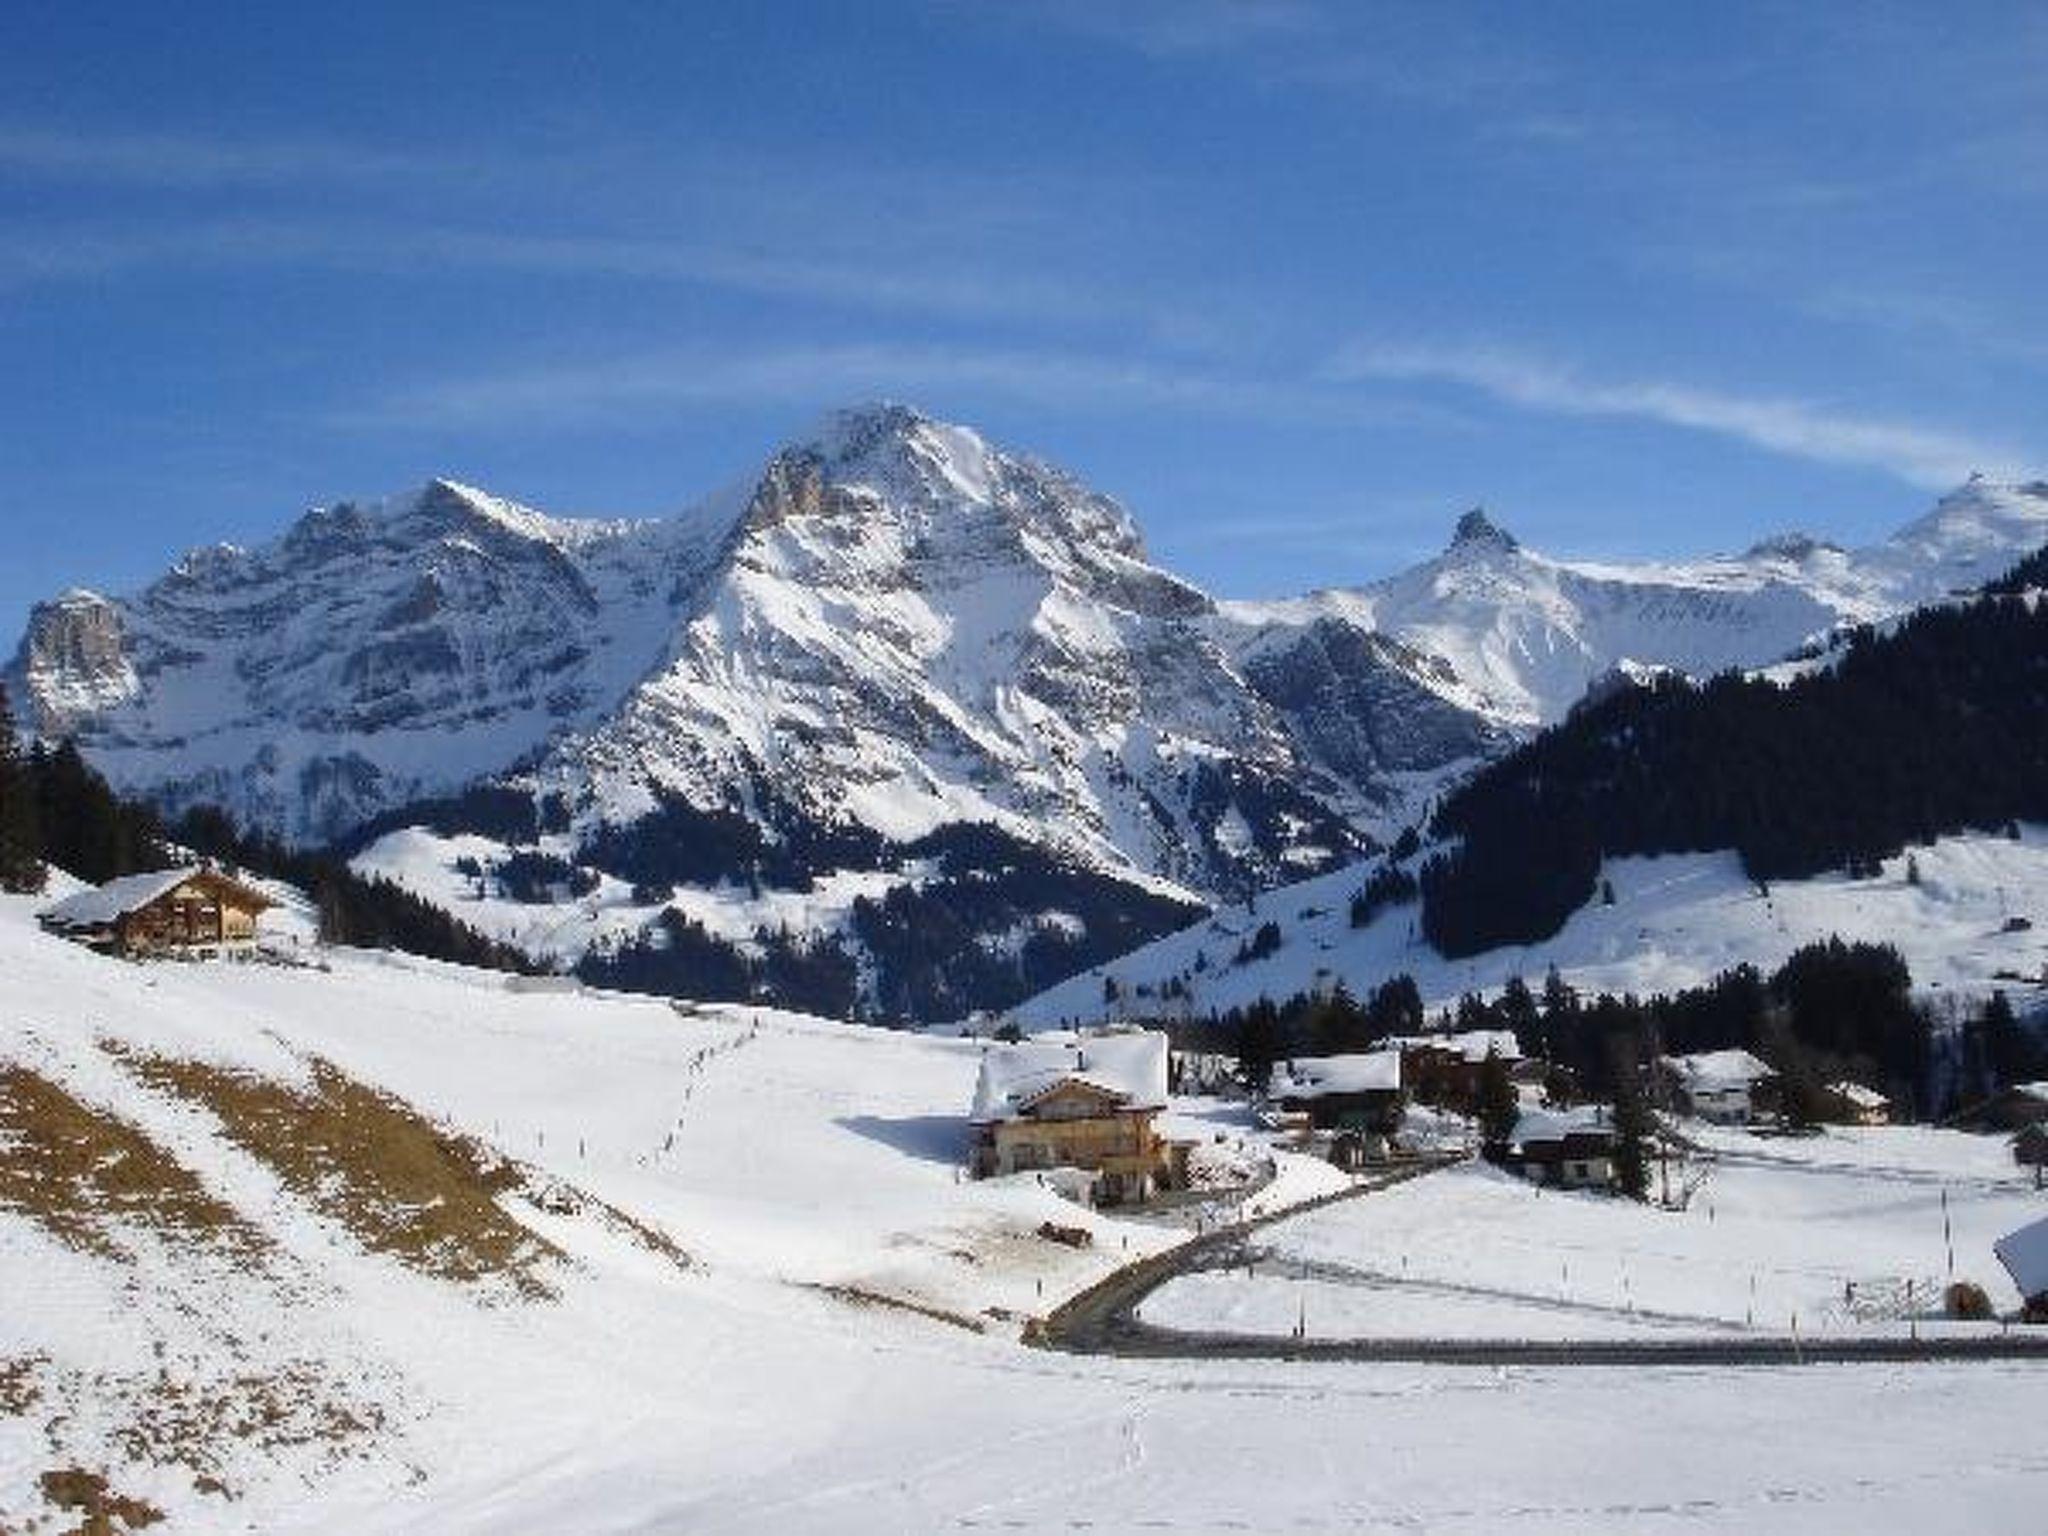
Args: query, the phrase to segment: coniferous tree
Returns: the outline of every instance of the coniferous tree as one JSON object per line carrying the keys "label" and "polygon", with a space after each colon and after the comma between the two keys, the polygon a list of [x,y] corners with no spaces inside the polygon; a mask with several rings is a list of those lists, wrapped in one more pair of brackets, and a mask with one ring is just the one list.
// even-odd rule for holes
{"label": "coniferous tree", "polygon": [[1535,997],[1521,977],[1517,975],[1509,978],[1493,1010],[1496,1026],[1514,1032],[1519,1049],[1525,1058],[1536,1058],[1543,1054],[1539,1013]]}
{"label": "coniferous tree", "polygon": [[0,683],[0,890],[21,894],[42,890],[47,871],[43,859],[36,790],[20,747],[15,721],[4,683]]}
{"label": "coniferous tree", "polygon": [[1489,1051],[1480,1073],[1477,1090],[1477,1110],[1484,1150],[1489,1158],[1499,1159],[1511,1143],[1520,1115],[1519,1099],[1507,1065],[1497,1052]]}
{"label": "coniferous tree", "polygon": [[1366,1002],[1366,1017],[1374,1038],[1420,1033],[1424,1019],[1424,1008],[1418,985],[1412,976],[1403,972],[1376,986]]}
{"label": "coniferous tree", "polygon": [[1655,1132],[1656,1121],[1642,1091],[1638,1063],[1632,1053],[1617,1048],[1612,1063],[1616,1181],[1622,1193],[1638,1201],[1646,1199],[1649,1187],[1650,1142]]}
{"label": "coniferous tree", "polygon": [[1241,1076],[1253,1092],[1263,1094],[1269,1086],[1273,1067],[1280,1058],[1285,1046],[1278,1010],[1270,1000],[1262,998],[1243,1014],[1238,1031],[1237,1052]]}

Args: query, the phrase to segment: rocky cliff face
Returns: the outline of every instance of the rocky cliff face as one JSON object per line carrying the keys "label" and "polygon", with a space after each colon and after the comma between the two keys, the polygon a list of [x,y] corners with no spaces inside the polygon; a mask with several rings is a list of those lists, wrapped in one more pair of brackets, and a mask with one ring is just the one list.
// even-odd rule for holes
{"label": "rocky cliff face", "polygon": [[296,839],[322,840],[381,810],[501,768],[557,731],[593,723],[657,657],[673,609],[674,585],[689,569],[662,525],[577,524],[551,520],[470,489],[440,480],[415,493],[372,504],[344,503],[308,513],[279,540],[252,551],[222,545],[194,553],[140,593],[117,600],[79,592],[38,609],[12,669],[36,730],[74,737],[116,784],[153,795],[171,809],[210,800]]}
{"label": "rocky cliff face", "polygon": [[1242,676],[1231,650],[1236,633],[1205,594],[1149,563],[1129,515],[1060,472],[898,407],[846,414],[770,462],[739,514],[724,554],[683,621],[670,656],[602,727],[553,750],[539,773],[549,787],[597,818],[630,817],[654,788],[709,805],[765,790],[817,821],[851,821],[902,841],[958,821],[989,821],[1104,866],[1162,878],[1194,891],[1236,888],[1349,856],[1365,839],[1334,803],[1355,790],[1315,765],[1278,709]]}

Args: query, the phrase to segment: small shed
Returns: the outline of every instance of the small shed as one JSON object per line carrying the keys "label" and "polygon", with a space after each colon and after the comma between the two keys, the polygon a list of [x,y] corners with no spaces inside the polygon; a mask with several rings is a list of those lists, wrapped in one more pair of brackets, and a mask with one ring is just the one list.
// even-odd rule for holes
{"label": "small shed", "polygon": [[1850,1080],[1843,1080],[1831,1084],[1827,1091],[1828,1103],[1834,1118],[1842,1124],[1871,1126],[1888,1124],[1891,1117],[1891,1100],[1881,1092]]}
{"label": "small shed", "polygon": [[91,946],[124,955],[201,952],[254,942],[261,913],[276,905],[273,899],[251,886],[204,865],[127,875],[70,896],[39,914],[43,927]]}

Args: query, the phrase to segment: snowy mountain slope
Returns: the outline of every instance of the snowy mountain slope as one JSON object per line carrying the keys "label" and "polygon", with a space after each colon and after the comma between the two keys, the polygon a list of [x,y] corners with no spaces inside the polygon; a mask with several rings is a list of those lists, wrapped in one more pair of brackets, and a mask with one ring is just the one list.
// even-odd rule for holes
{"label": "snowy mountain slope", "polygon": [[[1080,965],[1180,918],[1160,903],[1206,903],[1345,865],[1413,820],[1433,796],[1620,669],[1763,666],[1846,620],[1886,615],[2004,563],[2048,537],[2048,487],[1971,484],[1877,550],[1850,553],[1795,537],[1699,566],[1597,567],[1538,556],[1474,513],[1442,556],[1374,587],[1269,604],[1220,603],[1151,562],[1129,513],[1063,472],[899,405],[840,411],[735,489],[665,522],[597,523],[556,519],[447,481],[386,502],[318,510],[259,550],[204,550],[129,599],[74,593],[37,609],[12,671],[34,729],[75,736],[116,784],[176,808],[209,801],[303,841],[425,820],[439,836],[490,836],[502,860],[518,842],[589,869],[597,897],[558,914],[506,913],[496,926],[564,960],[631,939],[672,907],[725,934],[759,931],[761,889],[830,899],[780,904],[799,942],[847,935],[854,898],[914,894],[851,945],[870,1005],[889,1011],[1004,1005],[1042,982],[1055,954]],[[462,811],[427,816],[416,803],[495,776],[543,809],[526,831]],[[454,863],[375,854],[436,901],[460,881]],[[937,944],[945,977],[879,979],[882,951]],[[946,882],[931,880],[932,837],[951,838]],[[983,963],[1021,953],[1037,936],[1035,967]],[[1074,928],[1077,904],[1122,917]],[[982,876],[1004,883],[999,899],[973,900]]]}
{"label": "snowy mountain slope", "polygon": [[[975,819],[1197,892],[1329,864],[1361,841],[1327,802],[1361,798],[1372,764],[1345,780],[1317,770],[1291,734],[1289,718],[1240,675],[1218,637],[1210,598],[1147,561],[1136,527],[1123,509],[1055,470],[898,406],[840,413],[816,437],[771,459],[663,665],[598,729],[559,746],[538,769],[539,783],[600,818],[629,819],[663,791],[703,807],[774,799],[806,821],[854,824],[903,842],[948,823]],[[1351,661],[1353,672],[1392,670],[1371,655]]]}
{"label": "snowy mountain slope", "polygon": [[[754,1010],[675,1011],[651,1000],[508,993],[500,977],[389,957],[330,953],[326,971],[248,965],[112,964],[33,928],[33,900],[0,896],[0,1104],[36,1110],[10,1126],[8,1168],[61,1169],[62,1199],[0,1201],[0,1517],[11,1530],[70,1529],[52,1503],[87,1475],[164,1513],[166,1531],[865,1533],[961,1529],[1372,1527],[1389,1513],[1430,1529],[1639,1530],[1681,1503],[1694,1530],[1816,1532],[1897,1520],[2020,1529],[2042,1493],[2031,1367],[1854,1367],[1809,1371],[1533,1371],[1075,1358],[1021,1348],[1019,1322],[1177,1234],[1166,1224],[1117,1220],[1064,1203],[1030,1177],[979,1184],[955,1177],[980,1047]],[[368,1247],[362,1201],[393,1168],[344,1135],[325,1177],[307,1180],[286,1155],[299,1131],[251,1135],[236,1106],[326,1078],[374,1095],[426,1165],[478,1150],[487,1186],[517,1174],[472,1220],[516,1225],[549,1295],[436,1271],[433,1250]],[[1207,1137],[1235,1126],[1225,1105],[1196,1101],[1175,1131]],[[106,1165],[55,1154],[50,1127],[100,1150],[117,1140],[124,1158]],[[1329,1186],[1328,1166],[1287,1163],[1288,1201]],[[1613,1241],[1651,1247],[1666,1216],[1643,1210]],[[1837,1410],[1845,1386],[1886,1409],[1851,1424]],[[1081,1250],[1037,1235],[1047,1219],[1094,1234]],[[1537,1224],[1574,1205],[1547,1197],[1520,1217]],[[685,1262],[648,1245],[637,1228],[672,1239]],[[1387,1236],[1432,1201],[1402,1200]],[[1489,1477],[1474,1483],[1472,1446],[1489,1446]],[[371,1210],[432,1223],[440,1208]]]}
{"label": "snowy mountain slope", "polygon": [[278,540],[248,551],[225,545],[195,552],[138,595],[114,600],[79,590],[35,609],[11,672],[30,728],[48,737],[71,735],[116,785],[149,793],[169,808],[210,801],[302,841],[329,838],[379,811],[503,768],[553,733],[595,723],[659,655],[675,611],[709,554],[699,522],[625,524],[555,520],[456,483],[438,480],[417,492],[370,504],[343,503],[309,512]]}
{"label": "snowy mountain slope", "polygon": [[[1029,1026],[1178,1011],[1202,1014],[1343,984],[1358,996],[1399,972],[1413,975],[1429,1008],[1450,1005],[1465,991],[1492,992],[1516,975],[1537,986],[1552,965],[1582,993],[1646,994],[1696,985],[1740,963],[1773,969],[1800,946],[1834,936],[1895,944],[1907,960],[1918,987],[1939,996],[1979,997],[2000,986],[2014,994],[2016,1007],[2048,999],[2048,828],[2023,824],[2021,840],[1972,833],[1913,850],[1919,882],[1906,879],[1906,855],[1885,861],[1872,879],[1832,875],[1804,881],[1773,881],[1764,894],[1731,852],[1610,860],[1600,872],[1617,894],[1614,905],[1589,904],[1546,943],[1499,948],[1470,959],[1447,961],[1420,936],[1418,904],[1394,905],[1363,929],[1350,927],[1349,903],[1371,867],[1363,866],[1262,894],[1251,912],[1241,904],[1051,989],[1020,1006],[1016,1016]],[[1242,964],[1232,963],[1239,948],[1267,921],[1277,924],[1283,939],[1275,954]],[[1162,1003],[1162,988],[1177,978],[1186,994]],[[1105,977],[1115,977],[1121,1001],[1105,1003]]]}
{"label": "snowy mountain slope", "polygon": [[1519,730],[1557,721],[1594,681],[1625,663],[1667,667],[1696,676],[1775,662],[1838,625],[1880,620],[1989,580],[2048,541],[2048,483],[2005,485],[1974,478],[1923,517],[1876,545],[1852,552],[1798,533],[1766,539],[1739,556],[1695,562],[1621,565],[1560,561],[1527,549],[1479,511],[1467,514],[1443,555],[1367,588],[1327,590],[1283,603],[1224,605],[1250,623],[1299,622],[1337,616],[1438,659],[1478,710]]}

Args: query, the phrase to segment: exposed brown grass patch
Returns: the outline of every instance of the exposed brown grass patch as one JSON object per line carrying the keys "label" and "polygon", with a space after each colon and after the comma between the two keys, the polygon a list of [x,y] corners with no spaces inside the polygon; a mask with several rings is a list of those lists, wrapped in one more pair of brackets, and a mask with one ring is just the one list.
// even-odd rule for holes
{"label": "exposed brown grass patch", "polygon": [[79,1468],[46,1470],[38,1480],[45,1498],[58,1509],[78,1513],[84,1518],[66,1536],[117,1536],[160,1523],[165,1518],[162,1511],[142,1500],[121,1495],[112,1490],[104,1476]]}
{"label": "exposed brown grass patch", "polygon": [[187,1468],[202,1490],[229,1495],[223,1451],[237,1443],[272,1455],[314,1446],[341,1454],[385,1427],[385,1412],[373,1402],[353,1400],[318,1361],[306,1360],[224,1376],[190,1379],[158,1378],[137,1390],[131,1410],[113,1436],[114,1444],[130,1461]]}
{"label": "exposed brown grass patch", "polygon": [[266,1236],[204,1187],[199,1178],[130,1122],[76,1098],[63,1087],[24,1065],[0,1064],[0,1209],[22,1213],[70,1246],[112,1258],[126,1257],[117,1235],[123,1226],[150,1227],[186,1240],[197,1239],[247,1259],[268,1249]]}
{"label": "exposed brown grass patch", "polygon": [[984,1332],[983,1325],[978,1319],[925,1302],[880,1292],[852,1284],[820,1284],[814,1288],[835,1299],[860,1308],[876,1308],[903,1311],[973,1333]]}
{"label": "exposed brown grass patch", "polygon": [[500,1195],[519,1191],[524,1181],[518,1167],[475,1140],[436,1126],[397,1098],[375,1091],[322,1060],[313,1063],[311,1088],[301,1088],[221,1066],[195,1061],[130,1055],[127,1064],[146,1084],[209,1108],[236,1145],[271,1168],[295,1194],[343,1226],[367,1249],[396,1259],[421,1273],[456,1282],[506,1281],[528,1299],[553,1296],[542,1270],[561,1252],[515,1220],[496,1203]]}
{"label": "exposed brown grass patch", "polygon": [[0,1359],[0,1416],[16,1417],[26,1415],[43,1396],[36,1377],[48,1362],[44,1357]]}
{"label": "exposed brown grass patch", "polygon": [[[182,1471],[199,1494],[231,1500],[237,1496],[236,1479],[254,1469],[296,1465],[305,1475],[371,1454],[390,1420],[386,1406],[318,1359],[299,1359],[237,1369],[192,1372],[163,1368],[123,1371],[59,1370],[39,1358],[21,1363],[32,1377],[21,1400],[22,1416],[32,1419],[52,1459],[68,1464],[41,1480],[48,1501],[87,1516],[81,1531],[137,1529],[142,1523],[83,1468],[102,1467],[118,1478],[123,1468],[150,1467]],[[27,1517],[35,1496],[30,1487],[0,1485],[0,1536],[17,1528],[9,1521]],[[100,1429],[76,1417],[80,1403],[93,1403]],[[48,1518],[27,1518],[26,1530],[41,1533],[51,1529]],[[53,1487],[73,1501],[67,1504],[49,1492]],[[92,1525],[94,1518],[126,1523]]]}

